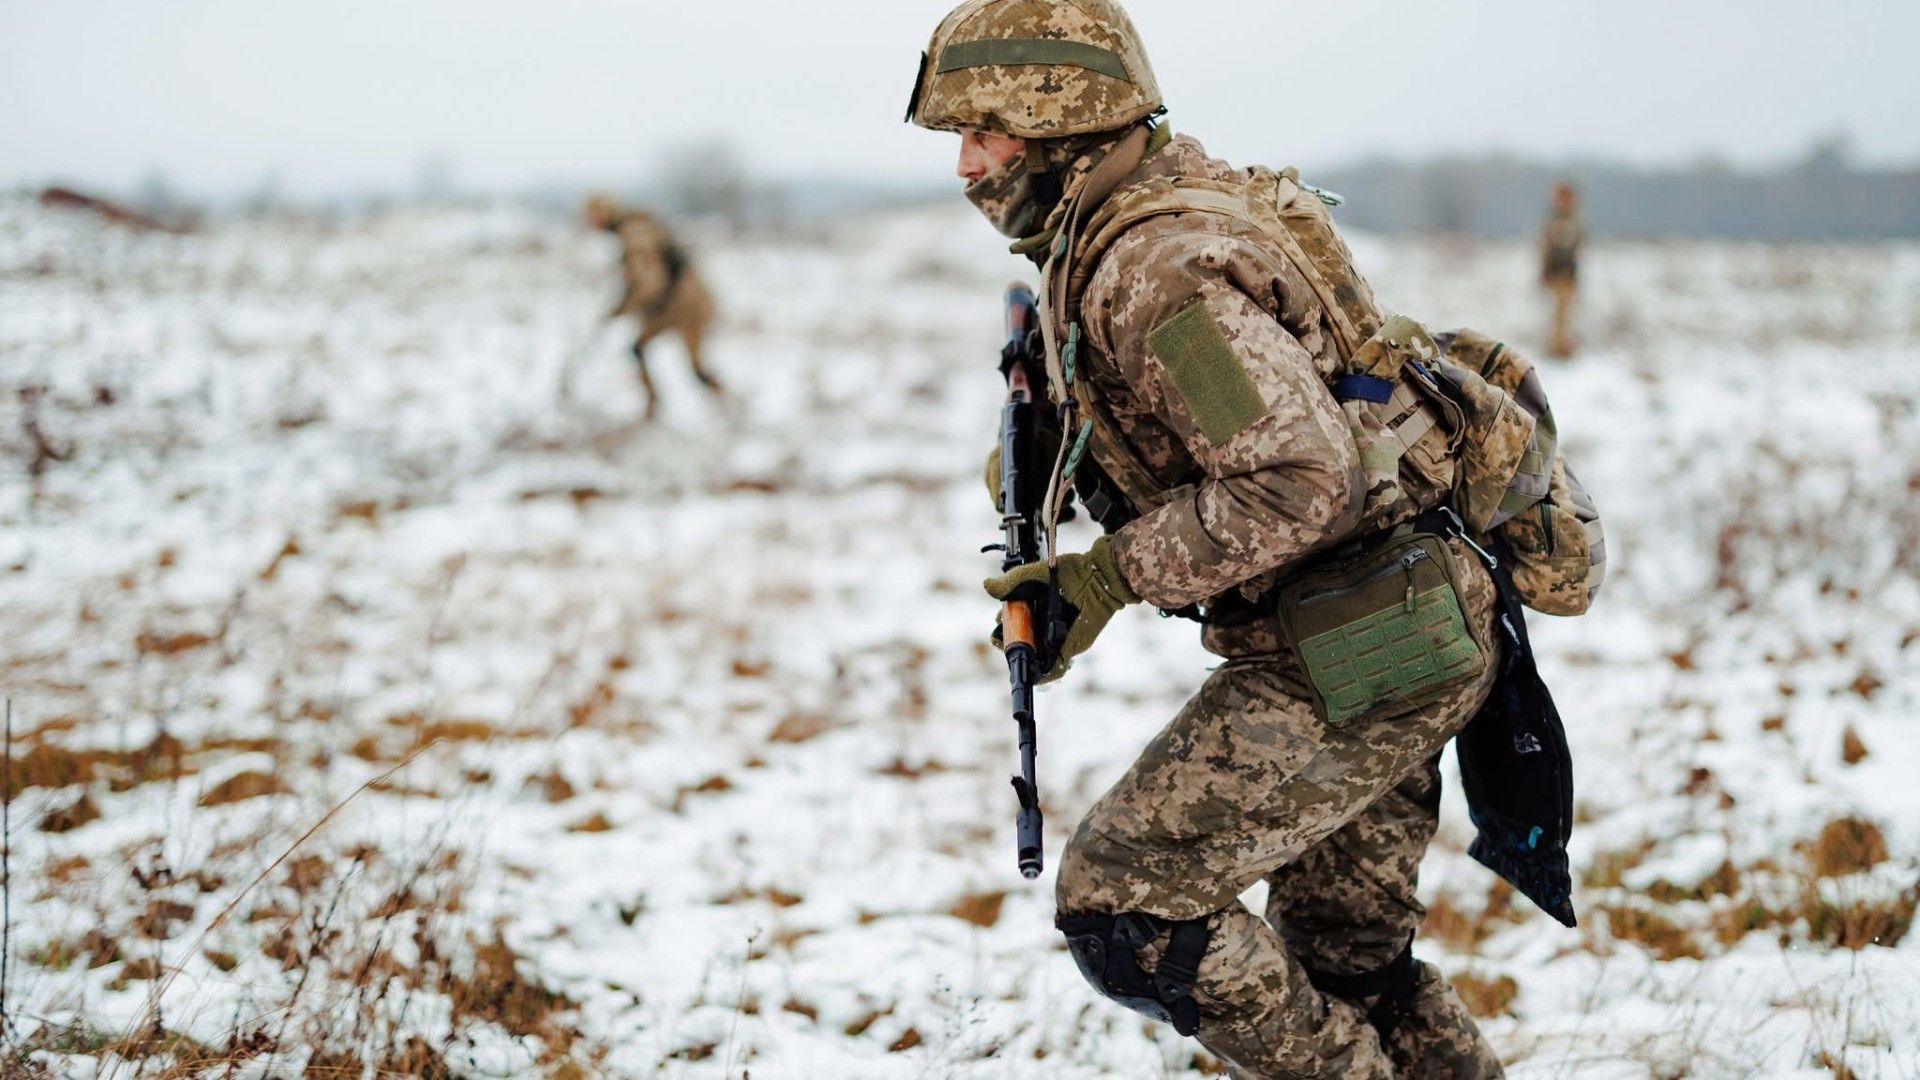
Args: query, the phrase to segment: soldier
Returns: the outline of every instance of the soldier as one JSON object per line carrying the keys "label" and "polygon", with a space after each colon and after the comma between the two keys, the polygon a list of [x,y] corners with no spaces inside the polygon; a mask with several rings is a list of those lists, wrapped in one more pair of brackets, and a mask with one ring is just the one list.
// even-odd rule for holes
{"label": "soldier", "polygon": [[[1334,258],[1310,273],[1271,233],[1238,216],[1150,204],[1170,191],[1235,192],[1254,176],[1208,156],[1199,142],[1161,125],[1162,99],[1137,31],[1114,0],[968,0],[941,21],[921,62],[908,117],[925,128],[958,132],[965,196],[1041,270],[1050,393],[1086,454],[1062,449],[1053,484],[1055,517],[1069,476],[1106,534],[1085,553],[1059,554],[1052,573],[1070,622],[1049,676],[1056,678],[1120,608],[1140,602],[1168,612],[1203,605],[1205,645],[1225,661],[1078,825],[1059,860],[1056,920],[1081,971],[1098,992],[1196,1038],[1242,1077],[1499,1077],[1502,1066],[1445,977],[1409,951],[1424,910],[1414,894],[1418,864],[1438,824],[1441,749],[1473,717],[1494,679],[1490,645],[1451,686],[1414,709],[1390,705],[1339,725],[1322,719],[1267,596],[1308,555],[1357,541],[1363,504],[1371,506],[1365,461],[1335,395],[1350,310],[1378,311],[1331,230]],[[1455,567],[1463,634],[1491,642],[1495,583],[1459,537],[1442,541]],[[1044,595],[1050,568],[1039,563],[986,582],[994,598]],[[1300,212],[1326,216],[1314,191],[1279,173]],[[1434,511],[1447,492],[1422,491],[1388,526]],[[1271,886],[1264,919],[1237,899],[1263,877]]]}
{"label": "soldier", "polygon": [[1570,182],[1562,181],[1554,186],[1550,214],[1541,234],[1542,271],[1540,280],[1552,299],[1552,316],[1548,351],[1551,356],[1564,358],[1572,355],[1574,347],[1571,331],[1571,318],[1577,290],[1578,255],[1585,235],[1579,214],[1577,191]]}
{"label": "soldier", "polygon": [[658,399],[648,367],[646,347],[663,333],[676,333],[684,344],[694,375],[716,396],[724,394],[722,385],[704,366],[702,346],[715,312],[712,296],[683,248],[658,219],[646,211],[621,209],[609,196],[596,193],[587,202],[585,215],[589,226],[612,233],[620,240],[624,293],[607,318],[638,314],[641,321],[638,335],[631,348],[645,401],[645,418],[651,421],[657,413]]}

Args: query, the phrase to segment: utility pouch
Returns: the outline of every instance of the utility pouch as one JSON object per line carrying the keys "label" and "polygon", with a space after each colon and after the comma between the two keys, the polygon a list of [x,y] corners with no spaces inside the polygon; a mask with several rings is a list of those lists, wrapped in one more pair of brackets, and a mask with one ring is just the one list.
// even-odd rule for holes
{"label": "utility pouch", "polygon": [[1284,634],[1300,658],[1316,713],[1332,728],[1387,706],[1399,711],[1420,707],[1485,670],[1489,650],[1469,626],[1459,587],[1460,574],[1452,549],[1441,535],[1411,531],[1372,543],[1357,555],[1330,558],[1281,582],[1274,590],[1276,613]]}

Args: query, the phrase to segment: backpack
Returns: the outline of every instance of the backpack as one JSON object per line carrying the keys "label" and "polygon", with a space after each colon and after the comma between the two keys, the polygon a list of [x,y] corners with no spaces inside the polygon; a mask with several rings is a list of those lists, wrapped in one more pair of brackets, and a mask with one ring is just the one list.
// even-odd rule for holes
{"label": "backpack", "polygon": [[[1535,366],[1518,352],[1469,329],[1435,335],[1411,318],[1383,313],[1326,211],[1333,198],[1299,181],[1297,171],[1254,168],[1243,181],[1158,177],[1113,194],[1081,228],[1068,265],[1063,314],[1075,311],[1101,256],[1124,233],[1147,218],[1176,213],[1221,213],[1252,226],[1284,253],[1321,301],[1343,367],[1329,382],[1359,449],[1367,489],[1354,536],[1386,530],[1446,501],[1472,533],[1505,550],[1521,602],[1545,614],[1570,615],[1584,613],[1603,579],[1605,552],[1597,508],[1559,453],[1556,426]],[[1094,420],[1094,454],[1124,492],[1146,492],[1153,487],[1090,399],[1081,412]],[[1077,326],[1052,328],[1061,339],[1077,340]]]}

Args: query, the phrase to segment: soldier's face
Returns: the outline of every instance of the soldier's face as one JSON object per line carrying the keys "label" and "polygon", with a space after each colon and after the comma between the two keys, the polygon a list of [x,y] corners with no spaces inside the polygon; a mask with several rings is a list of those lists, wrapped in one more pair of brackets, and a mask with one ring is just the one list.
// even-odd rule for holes
{"label": "soldier's face", "polygon": [[968,184],[974,183],[1025,150],[1025,140],[974,129],[960,129],[961,142],[956,171],[957,175]]}

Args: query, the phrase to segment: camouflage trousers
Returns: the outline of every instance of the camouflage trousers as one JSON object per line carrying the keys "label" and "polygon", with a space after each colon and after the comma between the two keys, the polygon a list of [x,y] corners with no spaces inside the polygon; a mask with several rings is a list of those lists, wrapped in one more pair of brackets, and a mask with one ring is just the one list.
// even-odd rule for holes
{"label": "camouflage trousers", "polygon": [[648,364],[647,348],[655,339],[668,334],[678,336],[684,345],[693,374],[713,394],[723,394],[722,385],[705,364],[704,343],[715,314],[715,305],[710,291],[694,270],[689,268],[673,289],[664,306],[653,312],[641,312],[641,325],[631,351],[635,359],[647,417],[651,419],[657,414],[658,396]]}
{"label": "camouflage trousers", "polygon": [[[1081,822],[1062,856],[1056,899],[1062,914],[1145,912],[1175,922],[1205,918],[1209,935],[1193,987],[1200,1042],[1242,1077],[1498,1077],[1502,1066],[1448,982],[1430,965],[1420,965],[1409,1011],[1384,1042],[1365,1015],[1373,999],[1347,1000],[1316,991],[1307,970],[1349,976],[1383,968],[1405,947],[1425,914],[1415,895],[1418,864],[1436,828],[1440,794],[1439,753],[1484,699],[1492,680],[1491,668],[1441,701],[1411,713],[1366,718],[1330,729],[1296,692],[1288,658],[1269,655],[1233,659],[1222,665]],[[1484,644],[1491,636],[1493,584],[1480,566],[1459,551],[1467,611]],[[1262,877],[1270,884],[1264,920],[1236,899]],[[1135,953],[1141,968],[1153,971],[1171,936],[1166,930]]]}
{"label": "camouflage trousers", "polygon": [[1573,315],[1577,291],[1576,279],[1566,277],[1549,279],[1546,285],[1551,301],[1552,309],[1549,332],[1548,355],[1563,359],[1572,356],[1575,347],[1572,330]]}

